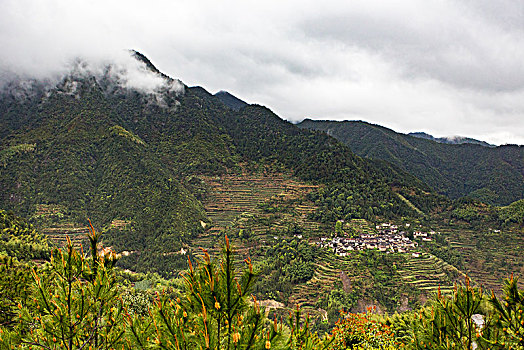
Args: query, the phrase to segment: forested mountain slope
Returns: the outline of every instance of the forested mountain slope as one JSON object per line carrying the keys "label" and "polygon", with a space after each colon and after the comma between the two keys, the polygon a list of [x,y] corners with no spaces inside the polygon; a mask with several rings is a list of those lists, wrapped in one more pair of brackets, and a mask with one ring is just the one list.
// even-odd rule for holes
{"label": "forested mountain slope", "polygon": [[424,183],[399,168],[383,162],[364,159],[356,155],[346,146],[322,132],[303,130],[280,118],[265,107],[251,105],[235,111],[200,87],[190,88],[158,71],[148,59],[137,53],[133,53],[148,73],[163,80],[163,86],[153,91],[144,91],[128,87],[116,78],[109,67],[101,74],[73,71],[56,85],[35,81],[14,81],[4,87],[0,97],[0,207],[13,210],[38,222],[37,208],[44,206],[57,208],[52,224],[73,223],[85,225],[88,218],[101,227],[120,226],[105,236],[119,249],[153,251],[158,254],[167,253],[180,249],[181,242],[188,242],[209,224],[200,201],[203,192],[194,176],[202,174],[213,175],[240,172],[240,164],[261,164],[289,172],[300,179],[322,184],[321,189],[310,195],[319,207],[317,219],[329,222],[339,219],[361,217],[372,219],[419,215],[435,209],[443,199],[434,195]]}
{"label": "forested mountain slope", "polygon": [[266,107],[255,105],[246,106],[237,113],[221,113],[220,103],[202,88],[196,88],[191,91],[196,93],[205,101],[203,105],[214,111],[215,120],[230,136],[237,151],[245,161],[269,163],[289,170],[300,179],[327,185],[315,195],[315,199],[322,208],[319,219],[332,222],[338,219],[348,219],[358,217],[364,217],[368,219],[420,215],[397,194],[400,193],[426,212],[433,210],[441,204],[443,198],[434,195],[427,185],[408,173],[395,166],[379,160],[364,159],[356,155],[346,146],[324,133],[300,129],[291,123],[283,120]]}
{"label": "forested mountain slope", "polygon": [[507,145],[496,147],[488,147],[472,144],[464,144],[456,145],[439,143],[429,140],[398,133],[380,126],[358,121],[314,121],[306,119],[298,127],[323,131],[343,142],[347,145],[357,154],[364,157],[384,160],[396,165],[416,176],[439,192],[453,198],[469,196],[491,204],[505,205],[517,200],[524,198],[524,147],[515,145]]}

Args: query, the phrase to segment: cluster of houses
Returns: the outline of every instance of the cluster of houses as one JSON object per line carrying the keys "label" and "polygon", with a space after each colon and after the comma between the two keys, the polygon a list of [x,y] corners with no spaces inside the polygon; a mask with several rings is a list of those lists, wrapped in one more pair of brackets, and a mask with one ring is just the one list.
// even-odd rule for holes
{"label": "cluster of houses", "polygon": [[[399,232],[399,227],[396,225],[388,223],[383,223],[376,226],[378,233],[383,235],[386,234],[399,234],[403,236],[406,234],[403,230]],[[434,230],[428,232],[414,231],[413,234],[414,239],[419,238],[423,241],[432,241],[432,236],[436,234]],[[410,228],[410,223],[406,224],[406,228]]]}
{"label": "cluster of houses", "polygon": [[[357,237],[340,237],[328,238],[324,237],[319,241],[320,246],[332,249],[334,253],[340,256],[347,256],[349,251],[354,251],[370,249],[377,249],[385,253],[394,252],[405,253],[414,248],[419,244],[413,241],[405,235],[405,231],[399,231],[399,227],[395,225],[385,223],[375,226],[379,234],[362,234]],[[424,241],[432,241],[431,236],[435,234],[435,231],[425,232],[415,231],[413,234],[414,238],[420,238]],[[413,253],[413,256],[418,257],[419,253]]]}
{"label": "cluster of houses", "polygon": [[415,231],[413,234],[414,238],[421,238],[423,242],[424,241],[432,241],[431,235],[435,235],[435,232],[433,231],[428,232],[430,233],[419,232],[421,231]]}

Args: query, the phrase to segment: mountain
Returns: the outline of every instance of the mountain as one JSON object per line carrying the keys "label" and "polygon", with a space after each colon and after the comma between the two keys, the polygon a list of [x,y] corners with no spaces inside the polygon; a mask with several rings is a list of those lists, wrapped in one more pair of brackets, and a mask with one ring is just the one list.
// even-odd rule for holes
{"label": "mountain", "polygon": [[[121,68],[109,66],[102,70],[74,69],[57,83],[18,79],[6,84],[0,94],[0,209],[0,227],[4,244],[0,244],[0,267],[4,267],[0,299],[22,289],[12,283],[15,264],[6,264],[7,255],[43,260],[49,257],[48,241],[34,232],[44,232],[53,244],[66,235],[83,238],[89,217],[101,232],[104,245],[122,253],[118,271],[118,301],[131,300],[123,310],[141,310],[133,317],[143,321],[156,295],[179,295],[179,279],[167,282],[151,272],[158,272],[164,277],[175,277],[202,250],[204,260],[218,252],[226,241],[223,258],[229,259],[230,243],[248,266],[241,291],[248,297],[248,283],[261,305],[279,305],[278,313],[300,304],[304,314],[310,314],[317,328],[327,330],[340,318],[339,310],[365,311],[370,305],[391,313],[416,307],[431,293],[452,291],[452,283],[462,278],[462,268],[493,284],[521,263],[521,234],[513,228],[522,225],[522,201],[498,209],[473,200],[453,201],[435,193],[428,185],[396,164],[376,158],[368,159],[355,154],[349,147],[323,131],[304,129],[282,119],[265,106],[245,105],[238,110],[201,87],[190,87],[160,72],[146,56],[131,52],[139,67],[132,77]],[[422,230],[430,235],[429,241],[419,237],[415,253],[383,253],[376,249],[348,251],[342,255],[315,243],[336,235],[356,236],[377,233],[379,223],[398,225],[408,235]],[[58,273],[42,279],[51,296],[56,296],[54,279],[64,268],[59,258],[35,269],[39,275],[55,266]],[[209,283],[216,295],[209,294],[209,310],[226,310],[224,285]],[[489,227],[504,220],[503,235],[495,235],[495,230],[462,230],[470,220],[480,224],[483,216],[489,216]],[[19,314],[18,299],[12,297],[7,304],[9,321]],[[238,264],[212,259],[208,262],[217,268],[243,268]],[[210,265],[198,263],[191,266],[203,277]],[[81,257],[73,260],[89,270],[95,265]],[[30,264],[24,265],[26,280],[23,285],[29,288]],[[154,332],[147,322],[136,322]],[[89,287],[88,279],[78,287]],[[488,260],[490,271],[481,264]],[[255,284],[254,275],[262,277]],[[164,294],[162,285],[170,287]]]}
{"label": "mountain", "polygon": [[[124,229],[111,231],[108,236],[116,247],[136,251],[148,250],[161,254],[180,248],[180,244],[203,230],[202,224],[207,221],[202,205],[183,183],[187,172],[207,171],[212,173],[234,165],[225,134],[201,115],[193,94],[182,94],[184,87],[173,89],[178,83],[153,71],[152,75],[165,79],[163,90],[147,93],[123,87],[110,75],[95,76],[72,73],[55,86],[42,88],[39,82],[21,85],[25,82],[13,82],[10,90],[5,90],[0,99],[1,121],[5,127],[0,143],[0,206],[32,218],[37,225],[44,220],[46,226],[85,226],[89,217],[98,227],[110,227],[114,220],[124,222]],[[12,93],[15,87],[27,89],[29,93],[22,98]],[[52,211],[52,215],[42,214]]]}
{"label": "mountain", "polygon": [[225,105],[234,110],[237,111],[244,107],[248,105],[247,103],[226,91],[218,91],[214,96],[216,97],[225,104]]}
{"label": "mountain", "polygon": [[206,186],[198,176],[241,175],[245,168],[265,167],[277,172],[285,172],[302,181],[318,184],[318,189],[308,195],[318,208],[312,215],[315,220],[332,223],[340,219],[362,218],[377,220],[405,217],[416,217],[435,210],[444,199],[432,193],[428,186],[399,167],[379,160],[368,160],[355,155],[348,147],[322,132],[301,129],[277,116],[266,107],[255,105],[246,105],[238,111],[224,103],[225,92],[214,96],[201,87],[188,87],[158,71],[145,56],[131,52],[140,64],[143,78],[162,83],[152,90],[129,86],[129,79],[116,74],[117,70],[109,65],[102,74],[74,70],[54,86],[44,82],[15,80],[5,86],[0,96],[0,207],[29,218],[37,227],[81,232],[89,218],[98,226],[107,230],[106,243],[118,250],[135,251],[135,267],[145,266],[155,260],[155,265],[171,271],[173,266],[185,266],[186,257],[176,253],[214,223],[206,216],[202,202],[206,194]]}
{"label": "mountain", "polygon": [[443,137],[437,138],[424,132],[412,132],[407,134],[414,137],[426,139],[441,143],[452,144],[461,144],[465,143],[476,144],[488,147],[495,147],[495,146],[486,142],[470,138],[459,136]]}
{"label": "mountain", "polygon": [[323,131],[349,146],[355,153],[363,157],[385,160],[416,176],[437,191],[452,198],[468,196],[493,204],[506,205],[517,200],[524,198],[524,147],[515,145],[508,145],[496,147],[487,147],[475,144],[445,144],[426,139],[398,133],[388,128],[359,121],[315,121],[307,119],[297,125],[301,128]]}

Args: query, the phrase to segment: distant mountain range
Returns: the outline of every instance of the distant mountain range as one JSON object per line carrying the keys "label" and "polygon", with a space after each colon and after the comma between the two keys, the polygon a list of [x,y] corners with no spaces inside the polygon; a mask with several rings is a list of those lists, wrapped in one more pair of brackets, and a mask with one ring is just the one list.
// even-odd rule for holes
{"label": "distant mountain range", "polygon": [[407,134],[416,137],[430,140],[441,143],[450,144],[463,144],[465,143],[476,144],[488,147],[495,147],[495,145],[490,144],[484,141],[476,140],[476,139],[459,136],[443,137],[437,138],[431,135],[424,132],[412,132]]}
{"label": "distant mountain range", "polygon": [[474,140],[465,140],[460,144],[455,144],[435,142],[430,135],[418,133],[414,135],[402,134],[381,126],[359,121],[315,121],[307,119],[297,125],[301,128],[323,131],[349,146],[355,153],[363,157],[384,160],[396,165],[416,176],[440,193],[453,198],[469,196],[491,204],[505,205],[524,197],[524,146],[508,145],[496,147]]}

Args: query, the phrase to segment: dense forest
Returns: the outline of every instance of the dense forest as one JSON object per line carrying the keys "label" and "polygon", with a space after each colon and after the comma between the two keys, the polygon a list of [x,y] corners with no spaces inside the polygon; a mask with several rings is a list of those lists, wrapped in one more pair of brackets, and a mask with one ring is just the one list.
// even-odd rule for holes
{"label": "dense forest", "polygon": [[423,138],[397,133],[390,129],[380,126],[358,121],[315,121],[307,119],[297,125],[304,128],[324,131],[349,146],[353,152],[363,157],[384,160],[396,165],[416,176],[440,193],[455,199],[461,197],[468,196],[490,204],[505,205],[523,198],[524,194],[524,147],[516,145],[507,145],[496,147],[488,147],[484,145],[467,143],[463,144],[444,144]]}

